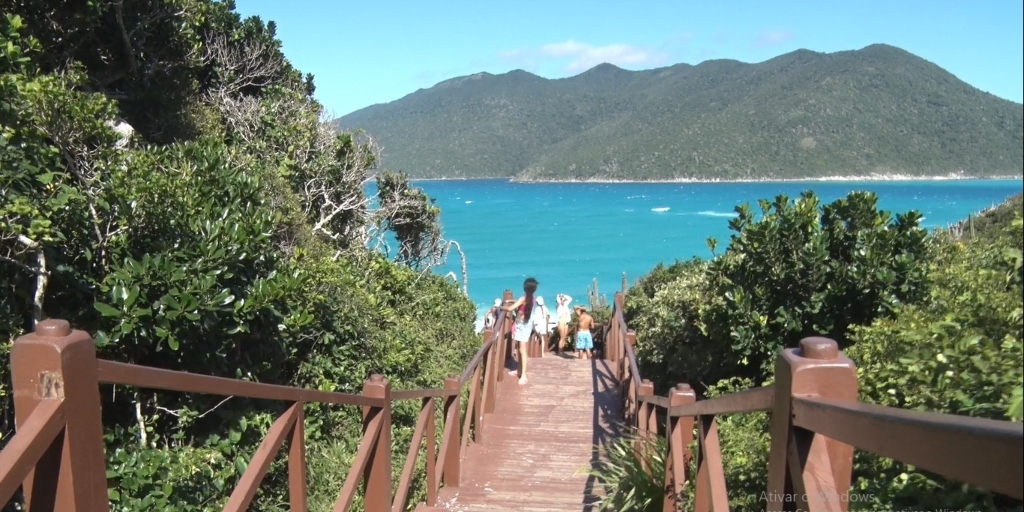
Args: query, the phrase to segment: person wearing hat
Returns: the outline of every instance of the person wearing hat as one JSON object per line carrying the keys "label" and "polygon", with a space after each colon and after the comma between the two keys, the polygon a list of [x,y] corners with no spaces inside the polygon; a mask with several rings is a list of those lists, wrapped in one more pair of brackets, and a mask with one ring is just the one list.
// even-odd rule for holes
{"label": "person wearing hat", "polygon": [[484,328],[487,329],[494,327],[497,317],[499,308],[501,307],[501,299],[497,298],[494,302],[492,308],[486,313],[484,324]]}
{"label": "person wearing hat", "polygon": [[561,293],[556,296],[556,313],[558,333],[559,333],[558,344],[556,353],[560,354],[564,351],[566,342],[568,338],[568,328],[571,321],[572,311],[568,306],[572,301],[572,297]]}
{"label": "person wearing hat", "polygon": [[590,331],[594,325],[594,319],[587,311],[585,306],[580,305],[575,307],[578,318],[576,340],[577,357],[582,358],[591,359],[592,350],[594,345],[592,335]]}
{"label": "person wearing hat", "polygon": [[538,336],[540,343],[547,345],[549,334],[549,325],[550,313],[548,309],[545,305],[543,297],[539,296],[536,299],[536,306],[533,317],[534,330],[534,334]]}

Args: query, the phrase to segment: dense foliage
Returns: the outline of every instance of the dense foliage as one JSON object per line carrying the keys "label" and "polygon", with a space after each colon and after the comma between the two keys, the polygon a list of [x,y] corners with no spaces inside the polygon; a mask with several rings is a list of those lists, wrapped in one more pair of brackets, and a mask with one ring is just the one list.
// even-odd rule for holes
{"label": "dense foliage", "polygon": [[[824,206],[809,191],[793,202],[784,196],[761,202],[757,216],[746,204],[736,208],[738,216],[729,222],[734,233],[726,250],[710,262],[696,260],[654,270],[626,295],[627,321],[646,342],[637,348],[644,374],[657,376],[656,386],[662,390],[682,381],[704,386],[729,377],[750,378],[759,383],[769,373],[778,349],[793,346],[804,336],[815,334],[829,335],[846,346],[849,326],[865,324],[904,302],[918,299],[926,276],[920,261],[927,256],[926,232],[918,226],[920,216],[914,212],[894,216],[876,209],[876,196],[859,191]],[[713,251],[718,242],[708,240]]]}
{"label": "dense foliage", "polygon": [[[312,77],[299,74],[282,55],[273,24],[235,14],[233,3],[210,0],[156,0],[140,2],[13,1],[0,20],[0,357],[7,359],[11,342],[44,318],[58,317],[94,335],[101,358],[262,382],[358,393],[369,374],[383,373],[395,388],[438,387],[446,374],[459,371],[479,344],[472,331],[474,306],[454,284],[425,270],[444,256],[436,205],[402,176],[384,172],[377,190],[402,191],[399,195],[370,197],[364,192],[380,161],[378,148],[359,133],[336,133],[312,97]],[[221,506],[283,403],[102,387],[111,501],[116,510],[205,510]],[[361,434],[358,409],[307,405],[306,418],[312,501],[320,510],[336,498]],[[14,429],[8,364],[0,365],[0,443],[6,443]],[[284,475],[278,462],[262,485],[256,509],[281,509]],[[403,458],[418,407],[401,405],[394,410],[396,461]],[[397,263],[372,248],[395,239],[412,250],[399,250]]]}
{"label": "dense foliage", "polygon": [[368,107],[339,118],[339,127],[365,129],[386,146],[385,163],[417,177],[512,177],[525,180],[620,179],[750,179],[882,174],[941,175],[960,172],[973,176],[1024,174],[1024,106],[977,90],[931,62],[889,45],[872,45],[859,50],[826,54],[800,50],[757,64],[720,60],[630,72],[605,63],[574,77],[550,81],[520,70],[498,75],[483,73],[448,80],[390,103]]}
{"label": "dense foliage", "polygon": [[[914,211],[892,218],[876,210],[873,196],[857,192],[821,208],[811,193],[796,202],[762,202],[762,215],[755,220],[744,206],[730,226],[737,232],[726,250],[709,262],[695,260],[659,266],[630,289],[626,299],[627,316],[638,335],[638,356],[643,376],[653,379],[661,392],[678,381],[702,385],[705,397],[743,390],[773,381],[772,357],[783,347],[792,347],[806,334],[823,334],[836,338],[858,367],[861,401],[898,407],[1021,422],[1024,381],[1022,258],[1024,225],[1017,197],[995,209],[1002,221],[982,224],[973,238],[961,230],[944,230],[925,237]],[[868,499],[850,509],[905,509],[1022,510],[1022,503],[954,483],[902,463],[857,452],[853,491]],[[767,413],[719,417],[721,445],[731,503],[738,510],[763,509],[769,438]]]}

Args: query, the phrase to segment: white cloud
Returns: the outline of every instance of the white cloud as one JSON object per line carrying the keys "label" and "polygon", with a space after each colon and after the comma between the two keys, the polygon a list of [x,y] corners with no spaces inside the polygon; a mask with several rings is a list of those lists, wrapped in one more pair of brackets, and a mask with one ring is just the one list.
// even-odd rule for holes
{"label": "white cloud", "polygon": [[568,58],[572,59],[565,68],[566,72],[575,73],[582,72],[602,63],[608,63],[623,67],[643,67],[657,65],[666,61],[666,56],[643,48],[628,45],[616,44],[601,46],[595,46],[573,40],[545,45],[540,48],[540,52],[543,56],[557,58]]}

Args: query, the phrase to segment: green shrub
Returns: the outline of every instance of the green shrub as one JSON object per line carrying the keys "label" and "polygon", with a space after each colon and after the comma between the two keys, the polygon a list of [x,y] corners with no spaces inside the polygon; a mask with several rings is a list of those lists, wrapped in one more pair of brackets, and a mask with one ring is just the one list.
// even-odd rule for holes
{"label": "green shrub", "polygon": [[[602,460],[589,472],[605,486],[605,494],[601,495],[598,507],[599,511],[634,512],[661,512],[663,508],[665,459],[667,452],[667,443],[664,437],[646,438],[633,429],[623,427],[623,435],[601,448]],[[650,470],[650,474],[645,470],[645,466]]]}
{"label": "green shrub", "polygon": [[[858,365],[861,399],[868,402],[911,409],[1005,420],[1014,416],[1024,378],[1020,311],[1022,300],[1021,286],[1006,280],[1012,264],[1003,258],[999,246],[980,242],[966,245],[942,243],[937,257],[929,267],[933,284],[928,298],[919,304],[900,307],[892,319],[879,319],[871,325],[854,329],[855,345],[846,352]],[[902,508],[914,507],[983,510],[1020,510],[1020,503],[948,481],[902,463],[858,452],[855,487],[877,498],[876,504]]]}

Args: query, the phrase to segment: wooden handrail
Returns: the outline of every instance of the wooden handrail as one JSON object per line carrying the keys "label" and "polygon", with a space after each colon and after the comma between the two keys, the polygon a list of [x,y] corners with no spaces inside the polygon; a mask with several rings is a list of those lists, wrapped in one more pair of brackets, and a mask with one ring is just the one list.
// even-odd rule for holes
{"label": "wooden handrail", "polygon": [[657,395],[640,395],[637,397],[637,401],[643,403],[663,408],[667,408],[670,407],[670,403],[668,397]]}
{"label": "wooden handrail", "polygon": [[253,382],[136,365],[99,359],[97,365],[100,383],[127,385],[144,388],[227,396],[238,396],[250,398],[298,402],[323,403],[371,407],[384,407],[385,401],[361,395],[323,391],[319,390]]}
{"label": "wooden handrail", "polygon": [[[653,395],[639,371],[635,353],[629,343],[624,343],[626,366],[624,391],[641,390],[624,394],[626,417],[643,436],[659,433],[650,420],[654,406],[667,410],[669,446],[664,477],[666,492],[665,510],[675,509],[688,476],[684,467],[694,422],[699,434],[694,503],[697,510],[729,510],[715,416],[769,410],[772,420],[768,497],[767,510],[780,511],[795,500],[797,508],[846,512],[849,500],[843,499],[850,488],[854,448],[897,460],[956,481],[973,485],[1017,499],[1024,499],[1024,424],[948,414],[927,413],[858,402],[856,372],[852,362],[840,353],[834,340],[813,337],[802,339],[799,348],[783,350],[776,361],[776,383],[696,402],[688,385],[680,384],[665,397]],[[623,298],[616,294],[613,322],[619,332],[628,332],[621,306]],[[631,418],[630,401],[641,409]]]}
{"label": "wooden handrail", "polygon": [[441,398],[459,394],[457,390],[436,389],[430,388],[424,388],[422,389],[402,390],[392,391],[392,400],[405,400],[429,398]]}
{"label": "wooden handrail", "polygon": [[705,415],[724,415],[738,413],[744,413],[771,410],[774,399],[774,386],[770,385],[758,388],[754,388],[709,399],[682,406],[675,406],[668,409],[668,415],[672,417],[689,416],[693,417]]}
{"label": "wooden handrail", "polygon": [[1022,482],[1024,478],[1024,424],[1004,421],[901,409],[858,402],[853,403],[828,399],[793,397],[793,425],[885,457],[895,459],[956,481],[980,486],[1016,499],[1022,499]]}
{"label": "wooden handrail", "polygon": [[[469,378],[479,365],[487,353],[498,341],[502,333],[500,329],[496,329],[490,339],[485,342],[466,366],[459,378],[460,386],[465,384]],[[503,325],[506,317],[506,312],[500,309],[496,321],[495,326]]]}
{"label": "wooden handrail", "polygon": [[[389,383],[380,375],[371,376],[360,395],[239,380],[97,359],[94,342],[84,331],[73,331],[65,320],[42,321],[36,331],[17,340],[11,353],[19,430],[0,454],[0,489],[8,501],[21,485],[28,500],[34,480],[57,488],[56,509],[77,511],[100,509],[107,500],[98,386],[102,383],[160,390],[285,401],[292,405],[271,426],[228,500],[225,510],[246,510],[286,438],[290,440],[288,459],[289,501],[293,510],[307,510],[307,491],[303,407],[304,403],[320,403],[363,407],[364,433],[334,509],[342,512],[350,507],[361,480],[365,482],[367,511],[399,511],[405,508],[420,448],[426,443],[427,501],[434,506],[439,485],[459,485],[462,458],[470,439],[482,442],[485,412],[493,411],[496,384],[504,363],[497,355],[508,319],[503,310],[497,318],[502,329],[486,331],[483,343],[459,377],[449,375],[442,388],[391,391]],[[395,400],[423,400],[407,457],[393,497],[390,463],[391,405]],[[48,450],[62,430],[77,440],[70,455],[72,471],[32,478],[31,473],[43,457],[62,454]],[[436,451],[434,399],[444,400],[441,451]],[[470,388],[464,423],[462,419],[461,395],[467,384]],[[61,466],[60,459],[48,462],[47,469]],[[59,479],[57,483],[46,482],[46,478]],[[71,374],[63,369],[76,368]]]}
{"label": "wooden handrail", "polygon": [[[633,385],[638,386],[641,381],[641,375],[639,370],[634,348],[629,343],[625,343],[625,352],[630,370],[630,374],[632,377]],[[624,329],[623,332],[627,332]]]}

